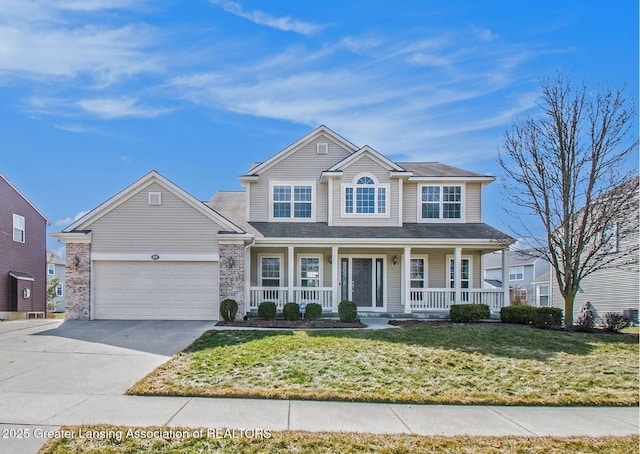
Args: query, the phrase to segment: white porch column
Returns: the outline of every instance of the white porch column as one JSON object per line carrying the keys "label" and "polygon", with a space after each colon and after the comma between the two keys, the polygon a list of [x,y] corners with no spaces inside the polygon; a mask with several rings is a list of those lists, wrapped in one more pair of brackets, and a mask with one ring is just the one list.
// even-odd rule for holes
{"label": "white porch column", "polygon": [[504,248],[502,252],[502,279],[504,295],[504,299],[503,306],[510,306],[510,284],[509,280],[510,276],[509,267],[509,258],[510,252],[508,248]]}
{"label": "white porch column", "polygon": [[338,246],[332,246],[332,253],[331,257],[332,269],[332,312],[337,312],[340,298],[339,273],[340,265],[338,255]]}
{"label": "white porch column", "polygon": [[294,298],[294,268],[295,270],[294,246],[288,246],[288,294],[287,301],[284,301],[284,303],[289,302],[297,302]]}
{"label": "white porch column", "polygon": [[455,303],[458,304],[462,303],[461,296],[461,271],[462,251],[462,247],[456,247],[454,254],[454,280],[455,288]]}
{"label": "white porch column", "polygon": [[405,247],[403,257],[402,267],[404,302],[404,309],[405,313],[411,313],[411,247]]}

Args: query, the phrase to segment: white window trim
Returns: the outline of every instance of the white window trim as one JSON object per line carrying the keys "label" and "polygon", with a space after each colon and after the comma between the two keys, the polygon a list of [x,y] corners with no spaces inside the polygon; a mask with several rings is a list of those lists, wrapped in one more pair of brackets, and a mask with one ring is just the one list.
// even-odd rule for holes
{"label": "white window trim", "polygon": [[262,283],[263,279],[262,270],[262,258],[276,258],[280,259],[280,272],[279,283],[278,287],[272,287],[275,288],[282,288],[283,286],[285,268],[284,263],[284,254],[275,254],[266,253],[262,254],[258,254],[257,259],[258,257],[258,271],[257,278],[259,287],[263,287]]}
{"label": "white window trim", "polygon": [[[13,214],[13,224],[12,235],[13,241],[20,243],[26,243],[26,222],[25,217],[17,214]],[[15,230],[19,230],[22,231],[22,240],[16,240],[15,234]]]}
{"label": "white window trim", "polygon": [[316,153],[319,155],[325,155],[329,153],[329,144],[325,142],[320,142],[316,144]]}
{"label": "white window trim", "polygon": [[323,266],[324,256],[320,254],[299,254],[297,258],[297,286],[302,288],[302,258],[311,258],[319,260],[319,276],[318,280],[319,284],[318,288],[323,287],[324,279],[324,274]]}
{"label": "white window trim", "polygon": [[[370,173],[364,172],[356,175],[353,179],[351,183],[345,183],[341,184],[341,197],[342,201],[341,206],[341,218],[354,218],[358,219],[365,218],[391,218],[390,207],[390,196],[391,198],[390,184],[386,183],[380,183],[376,177]],[[356,208],[357,188],[362,186],[357,185],[357,181],[363,177],[369,177],[374,181],[374,185],[368,186],[374,188],[374,204],[376,212],[374,213],[355,213]],[[346,208],[346,188],[353,188],[353,205],[354,213],[347,213]],[[385,188],[385,213],[378,213],[378,188]]]}
{"label": "white window trim", "polygon": [[[270,181],[269,188],[269,222],[316,222],[316,181]],[[311,218],[298,218],[294,217],[294,186],[306,186],[311,187]],[[287,186],[291,188],[291,216],[286,218],[282,217],[274,217],[274,210],[273,206],[274,202],[273,197],[273,191],[275,186]]]}
{"label": "white window trim", "polygon": [[[410,261],[414,259],[420,259],[424,261],[424,272],[423,279],[424,285],[423,289],[425,289],[429,288],[428,269],[428,255],[411,255],[410,257]],[[410,284],[414,281],[411,277],[411,269],[409,269],[409,278]],[[414,290],[413,286],[410,290]]]}
{"label": "white window trim", "polygon": [[[58,283],[58,285],[56,287],[56,296],[63,297],[64,295],[64,283]],[[61,291],[58,291],[59,290]]]}
{"label": "white window trim", "polygon": [[[445,272],[446,284],[446,288],[452,290],[456,287],[450,287],[450,274],[449,276],[450,268],[450,264],[451,260],[454,260],[455,256],[453,255],[446,255],[446,267]],[[473,288],[473,257],[470,255],[465,255],[461,256],[462,261],[466,259],[469,261],[469,289]],[[459,279],[459,276],[456,276],[456,279]],[[467,290],[463,288],[462,291]],[[462,267],[459,268],[462,270]]]}
{"label": "white window trim", "polygon": [[[541,297],[546,296],[547,298],[547,306],[550,306],[550,300],[551,286],[548,284],[537,284],[536,287],[536,303],[537,307],[542,307],[540,301],[541,301]],[[546,287],[547,291],[546,295],[543,295],[541,291],[542,287]]]}
{"label": "white window trim", "polygon": [[56,274],[55,269],[55,264],[51,263],[50,263],[48,264],[47,265],[47,275],[49,276],[53,276]]}
{"label": "white window trim", "polygon": [[[417,191],[417,219],[418,223],[464,223],[466,219],[466,184],[459,182],[450,182],[452,183],[442,182],[443,183],[431,184],[419,184]],[[444,202],[443,197],[443,186],[456,186],[461,188],[461,216],[459,219],[453,218],[443,218],[443,206]],[[440,187],[440,218],[422,218],[422,187],[433,187]]]}
{"label": "white window trim", "polygon": [[[525,273],[524,266],[513,266],[509,267],[509,280],[512,281],[520,281],[524,280]],[[522,278],[512,277],[517,275],[518,274],[517,270],[521,269],[522,271],[521,276],[522,274]],[[516,270],[516,271],[512,271],[512,270]]]}

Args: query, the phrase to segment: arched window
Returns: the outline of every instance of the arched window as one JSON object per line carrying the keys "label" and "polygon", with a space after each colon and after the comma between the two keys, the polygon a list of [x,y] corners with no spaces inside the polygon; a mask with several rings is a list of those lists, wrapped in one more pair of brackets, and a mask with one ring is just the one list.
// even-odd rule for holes
{"label": "arched window", "polygon": [[354,184],[345,187],[345,214],[359,214],[386,215],[387,211],[387,185],[378,184],[375,178],[369,175],[364,175],[354,178]]}

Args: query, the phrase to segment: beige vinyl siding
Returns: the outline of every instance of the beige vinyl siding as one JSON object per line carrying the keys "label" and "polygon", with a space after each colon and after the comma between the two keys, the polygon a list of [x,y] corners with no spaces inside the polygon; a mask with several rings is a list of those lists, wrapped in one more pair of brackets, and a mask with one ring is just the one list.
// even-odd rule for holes
{"label": "beige vinyl siding", "polygon": [[[92,233],[92,253],[137,253],[160,254],[164,253],[183,254],[209,254],[218,252],[217,232],[225,229],[214,222],[159,184],[154,183],[144,188],[110,212],[87,227]],[[148,192],[162,192],[162,203],[158,206],[149,206],[148,201]]]}
{"label": "beige vinyl siding", "polygon": [[[292,154],[260,174],[259,181],[251,183],[250,197],[251,209],[250,220],[258,222],[268,222],[270,209],[269,200],[270,181],[284,182],[288,181],[303,182],[307,181],[315,183],[316,192],[315,197],[315,206],[316,222],[327,222],[327,184],[319,182],[322,172],[350,155],[349,151],[343,148],[323,134],[319,134],[318,136]],[[316,148],[317,143],[328,143],[329,152],[325,155],[317,155]]]}
{"label": "beige vinyl siding", "polygon": [[419,209],[418,204],[418,184],[412,183],[404,182],[403,189],[403,223],[415,223],[419,220],[417,218]]}
{"label": "beige vinyl siding", "polygon": [[[425,250],[423,253],[418,250],[412,250],[412,255],[419,255],[428,254],[428,285],[432,288],[446,288],[448,277],[448,256],[454,255],[454,250]],[[481,254],[479,253],[463,250],[461,256],[470,256],[472,264],[472,288],[482,288]]]}
{"label": "beige vinyl siding", "polygon": [[[399,213],[398,207],[399,193],[399,186],[398,179],[389,179],[389,170],[380,166],[380,165],[368,156],[364,155],[356,161],[350,164],[344,171],[341,179],[335,179],[333,184],[334,188],[333,195],[333,225],[340,226],[346,225],[357,226],[397,226]],[[375,216],[365,216],[359,217],[356,215],[347,217],[343,217],[344,192],[343,184],[352,184],[355,177],[361,174],[366,174],[373,175],[377,180],[379,184],[389,184],[389,189],[386,195],[388,200],[389,217]]]}
{"label": "beige vinyl siding", "polygon": [[482,185],[479,183],[467,183],[465,186],[465,222],[470,223],[477,223],[482,222],[481,209],[481,201]]}
{"label": "beige vinyl siding", "polygon": [[[399,250],[395,252],[391,252],[386,256],[387,268],[387,312],[394,313],[404,312],[404,303],[401,299],[402,287],[402,275],[401,271],[402,265],[402,259],[403,250]],[[394,255],[398,257],[398,264],[393,266],[392,259]]]}

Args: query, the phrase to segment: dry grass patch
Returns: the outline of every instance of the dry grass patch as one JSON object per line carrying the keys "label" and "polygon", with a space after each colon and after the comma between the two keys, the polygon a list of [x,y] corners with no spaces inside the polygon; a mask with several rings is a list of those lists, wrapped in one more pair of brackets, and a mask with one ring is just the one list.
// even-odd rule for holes
{"label": "dry grass patch", "polygon": [[638,405],[638,337],[633,335],[599,335],[473,325],[447,325],[443,326],[408,326],[391,330],[271,331],[208,331],[188,348],[154,371],[129,390],[128,394],[236,397],[457,404],[548,405]]}
{"label": "dry grass patch", "polygon": [[[40,454],[119,453],[148,452],[161,453],[199,453],[204,452],[227,453],[367,453],[434,453],[439,452],[483,454],[488,453],[566,453],[571,452],[624,454],[637,451],[639,436],[617,437],[576,437],[562,438],[540,437],[430,437],[403,434],[379,435],[348,433],[270,432],[270,437],[219,438],[208,436],[197,438],[155,437],[144,439],[126,436],[130,428],[109,426],[84,426],[80,427],[66,427],[62,429],[75,433],[92,431],[109,433],[113,436],[97,439],[89,439],[76,436],[51,440],[40,450]],[[165,431],[170,428],[131,428],[132,431]],[[173,430],[192,432],[197,429],[185,429],[173,428]],[[206,434],[208,429],[202,429],[202,433]]]}

